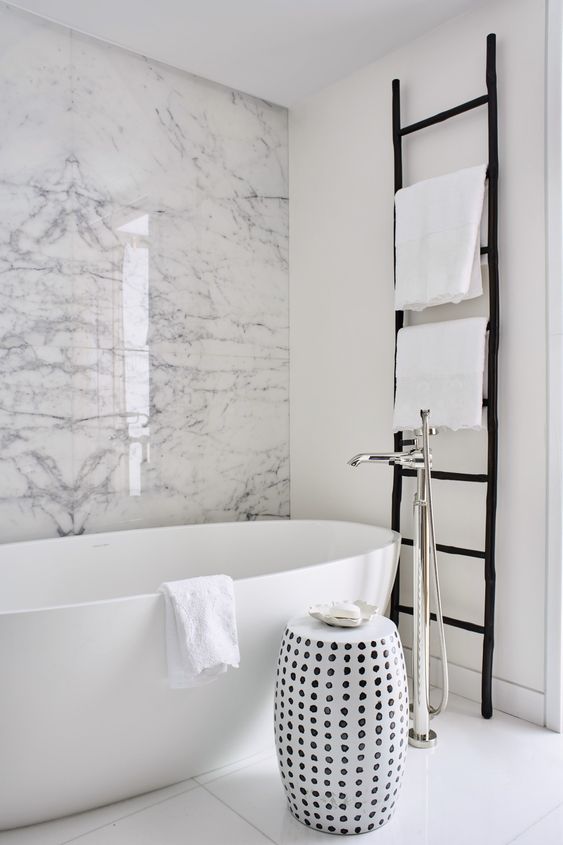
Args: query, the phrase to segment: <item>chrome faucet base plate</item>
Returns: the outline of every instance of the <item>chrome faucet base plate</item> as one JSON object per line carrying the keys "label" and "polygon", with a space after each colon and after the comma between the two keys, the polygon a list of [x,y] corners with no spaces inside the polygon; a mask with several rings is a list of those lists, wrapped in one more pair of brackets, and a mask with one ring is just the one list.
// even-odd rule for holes
{"label": "chrome faucet base plate", "polygon": [[436,746],[437,742],[437,735],[434,730],[430,729],[427,734],[423,735],[415,733],[413,729],[409,729],[408,740],[409,745],[416,748],[427,749]]}

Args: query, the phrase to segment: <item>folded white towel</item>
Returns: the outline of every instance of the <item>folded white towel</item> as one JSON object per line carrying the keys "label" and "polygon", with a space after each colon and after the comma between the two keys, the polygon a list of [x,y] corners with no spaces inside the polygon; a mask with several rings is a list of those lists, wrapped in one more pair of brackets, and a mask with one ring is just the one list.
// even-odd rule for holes
{"label": "folded white towel", "polygon": [[395,431],[410,430],[421,426],[420,409],[430,409],[430,425],[456,430],[466,428],[479,430],[482,426],[483,387],[484,374],[486,318],[467,318],[453,321],[431,323],[400,329],[397,339],[397,363],[396,368],[397,384],[393,425]]}
{"label": "folded white towel", "polygon": [[418,311],[430,306],[473,298],[483,294],[480,264],[480,227],[485,189],[486,165],[480,165],[428,180],[422,181],[398,191],[395,198],[396,216],[396,277],[395,308],[399,310],[408,309]]}
{"label": "folded white towel", "polygon": [[163,583],[159,589],[165,599],[165,621],[167,658],[170,688],[183,688],[197,686],[208,683],[227,670],[229,666],[238,667],[240,660],[236,622],[233,580],[225,574]]}

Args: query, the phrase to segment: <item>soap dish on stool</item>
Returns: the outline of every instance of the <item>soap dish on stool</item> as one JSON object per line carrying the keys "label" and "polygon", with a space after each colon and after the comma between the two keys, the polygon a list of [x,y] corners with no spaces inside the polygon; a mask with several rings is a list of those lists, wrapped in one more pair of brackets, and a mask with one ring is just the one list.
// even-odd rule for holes
{"label": "soap dish on stool", "polygon": [[[371,620],[379,611],[378,607],[367,603],[361,600],[349,601],[333,602],[329,604],[320,604],[309,607],[309,614],[314,618],[331,626],[338,627],[356,627]],[[340,615],[339,611],[346,611],[346,615]],[[355,616],[347,615],[355,610]]]}

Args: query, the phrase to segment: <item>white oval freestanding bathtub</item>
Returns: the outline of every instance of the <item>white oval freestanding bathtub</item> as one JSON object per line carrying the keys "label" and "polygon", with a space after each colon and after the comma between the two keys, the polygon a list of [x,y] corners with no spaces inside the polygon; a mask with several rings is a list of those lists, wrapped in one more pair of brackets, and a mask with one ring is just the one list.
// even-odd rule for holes
{"label": "white oval freestanding bathtub", "polygon": [[[288,618],[304,612],[311,603],[339,598],[361,598],[386,608],[398,558],[398,535],[384,528],[345,522],[296,520],[168,527],[0,545],[0,829],[26,825],[110,803],[191,777],[257,753],[273,744],[273,688],[278,647]],[[184,691],[168,688],[164,636],[164,601],[157,589],[162,581],[225,572],[234,578],[241,664],[209,685]]]}

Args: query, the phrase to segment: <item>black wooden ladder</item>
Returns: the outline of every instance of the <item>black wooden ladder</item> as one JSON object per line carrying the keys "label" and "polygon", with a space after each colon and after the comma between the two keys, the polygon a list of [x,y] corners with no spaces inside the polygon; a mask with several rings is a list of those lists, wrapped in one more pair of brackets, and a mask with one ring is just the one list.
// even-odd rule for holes
{"label": "black wooden ladder", "polygon": [[[496,69],[496,35],[491,33],[487,37],[486,70],[486,94],[407,126],[401,126],[400,107],[400,81],[396,79],[392,82],[393,108],[394,183],[395,192],[403,187],[402,137],[482,106],[488,106],[488,231],[487,246],[481,248],[481,253],[486,254],[489,272],[488,397],[486,402],[488,442],[487,469],[486,474],[434,471],[431,476],[436,479],[487,484],[485,542],[484,551],[437,543],[438,552],[475,558],[484,560],[485,592],[483,621],[482,625],[444,616],[444,623],[483,636],[481,711],[484,718],[492,717],[492,669],[494,641],[495,575],[495,545],[497,486],[498,422],[497,415],[499,322],[498,223],[498,135]],[[416,475],[414,471],[395,466],[394,471],[392,501],[392,528],[399,532],[403,477]],[[400,569],[398,569],[391,600],[391,616],[397,625],[400,613],[413,614],[413,608],[400,604]],[[395,367],[397,334],[404,324],[404,312],[397,310],[395,320]],[[403,444],[403,433],[395,433],[394,451],[400,451]],[[412,539],[402,538],[402,545],[412,546]]]}

